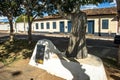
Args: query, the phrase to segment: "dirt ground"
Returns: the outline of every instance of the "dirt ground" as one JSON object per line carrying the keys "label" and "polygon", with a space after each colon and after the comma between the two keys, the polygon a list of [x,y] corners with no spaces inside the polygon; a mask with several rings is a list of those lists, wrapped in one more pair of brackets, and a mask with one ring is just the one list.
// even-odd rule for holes
{"label": "dirt ground", "polygon": [[24,59],[16,61],[14,63],[9,65],[9,66],[2,67],[2,65],[1,63],[0,70],[0,80],[62,80],[64,79],[55,76],[51,74],[50,74],[43,70],[32,66],[27,63],[29,63],[29,59]]}
{"label": "dirt ground", "polygon": [[[0,80],[65,80],[54,75],[50,74],[47,72],[43,70],[32,66],[27,63],[29,63],[29,59],[22,59],[17,61],[16,61],[13,63],[7,66],[3,67],[2,62],[0,65]],[[120,80],[120,71],[117,69],[107,66],[105,66],[106,71],[108,78],[108,80]]]}
{"label": "dirt ground", "polygon": [[120,80],[120,70],[118,70],[118,69],[107,66],[105,66],[106,71],[108,79],[109,80]]}
{"label": "dirt ground", "polygon": [[[5,66],[4,67],[2,63],[0,63],[0,80],[63,80],[63,79],[51,74],[50,74],[47,72],[43,70],[32,66],[27,63],[29,63],[29,59],[23,59],[16,61],[13,63],[9,65]],[[115,68],[105,64],[105,67],[108,78],[108,80],[120,80],[120,69]],[[61,50],[66,47],[67,40],[66,39],[61,42],[65,45],[62,45],[62,46],[57,43],[61,41],[61,40],[57,38],[57,40],[53,38],[49,38],[55,43],[53,44],[57,44],[55,45],[60,48],[61,46],[62,48]],[[96,48],[92,47],[94,48],[88,48],[90,49],[89,52],[90,50],[93,54],[93,49],[95,53],[98,52],[96,51],[97,52],[95,52]],[[100,49],[98,51],[101,52],[102,52],[103,49],[98,48]],[[38,36],[34,39],[39,38]],[[104,43],[102,42],[98,44]],[[105,52],[106,48],[105,50],[103,52]],[[113,50],[116,51],[116,50],[117,49]],[[111,52],[110,50],[109,53]],[[90,41],[89,43],[91,43]],[[98,43],[97,41],[96,43]],[[113,56],[112,54],[111,56]]]}

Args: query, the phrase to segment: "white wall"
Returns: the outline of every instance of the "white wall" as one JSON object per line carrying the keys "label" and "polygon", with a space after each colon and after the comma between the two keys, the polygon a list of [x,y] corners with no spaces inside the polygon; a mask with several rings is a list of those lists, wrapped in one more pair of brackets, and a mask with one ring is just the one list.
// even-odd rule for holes
{"label": "white wall", "polygon": [[[114,16],[102,16],[104,17],[100,17],[100,29],[101,33],[117,33],[117,21],[113,20],[114,18]],[[97,16],[95,17],[88,17],[88,20],[94,20],[94,32],[97,33],[99,32],[99,17]],[[108,29],[102,29],[102,20],[104,19],[108,19],[109,23],[108,25]],[[87,30],[88,32],[88,27]]]}
{"label": "white wall", "polygon": [[10,29],[10,28],[9,24],[2,24],[4,23],[0,24],[0,30],[5,30],[5,31]]}
{"label": "white wall", "polygon": [[24,28],[24,23],[16,23],[16,28],[17,32],[21,32],[28,31],[28,25],[29,24],[25,23],[25,27]]}
{"label": "white wall", "polygon": [[[32,31],[37,32],[60,32],[60,22],[63,21],[64,21],[64,31],[67,32],[68,32],[68,27],[67,23],[68,25],[68,20],[64,19],[51,19],[53,20],[47,19],[49,20],[35,21],[33,22],[32,27]],[[101,33],[117,33],[117,21],[113,21],[114,16],[105,16],[100,18],[101,19],[100,23],[101,21]],[[28,29],[28,23],[25,24],[25,29],[24,27],[24,23],[16,23],[16,28],[14,23],[14,28],[15,32],[22,32],[26,31],[27,33]],[[88,20],[94,20],[94,32],[97,33],[99,32],[99,20],[99,16],[91,17],[88,16]],[[104,19],[108,19],[109,21],[109,28],[107,29],[102,29],[102,20]],[[0,24],[0,30],[8,30],[8,32],[10,28],[8,23],[6,24]],[[50,24],[50,29],[47,29],[46,27],[46,23],[49,22]],[[53,29],[53,22],[56,22],[56,29]],[[44,29],[41,29],[41,23],[44,23]],[[38,23],[38,27],[40,28],[36,29],[36,23]],[[85,31],[88,31],[88,27],[87,30]]]}
{"label": "white wall", "polygon": [[[67,23],[68,20],[64,19],[55,19],[53,20],[49,20],[39,21],[35,21],[34,24],[34,31],[45,32],[60,32],[60,22],[63,21],[64,21],[64,31],[67,32],[68,32]],[[47,29],[46,23],[49,22],[50,26],[50,29]],[[56,22],[56,29],[53,29],[53,22]],[[44,23],[44,29],[41,29],[41,23]],[[38,27],[40,28],[36,29],[36,23],[38,23]]]}

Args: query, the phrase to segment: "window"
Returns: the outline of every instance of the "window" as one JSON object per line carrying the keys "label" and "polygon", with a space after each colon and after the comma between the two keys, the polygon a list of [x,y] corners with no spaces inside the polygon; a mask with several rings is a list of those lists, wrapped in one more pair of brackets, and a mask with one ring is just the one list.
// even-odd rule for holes
{"label": "window", "polygon": [[102,29],[108,29],[108,20],[106,19],[104,20],[102,20]]}
{"label": "window", "polygon": [[68,26],[68,32],[72,32],[71,31],[72,24],[71,21],[69,21],[67,22]]}
{"label": "window", "polygon": [[56,22],[53,22],[53,29],[56,29]]}
{"label": "window", "polygon": [[47,29],[51,29],[50,28],[49,22],[46,23]]}
{"label": "window", "polygon": [[44,29],[44,23],[41,23],[41,29]]}
{"label": "window", "polygon": [[36,23],[36,29],[40,29],[38,27],[38,23]]}
{"label": "window", "polygon": [[65,30],[64,29],[64,21],[60,21],[60,31],[62,34]]}

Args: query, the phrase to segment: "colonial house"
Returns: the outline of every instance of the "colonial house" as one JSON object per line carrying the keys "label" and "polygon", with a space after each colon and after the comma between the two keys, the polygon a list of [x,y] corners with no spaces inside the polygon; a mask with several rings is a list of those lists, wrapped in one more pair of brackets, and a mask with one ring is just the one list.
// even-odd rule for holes
{"label": "colonial house", "polygon": [[[83,10],[87,15],[88,25],[86,30],[87,34],[90,34],[102,36],[114,36],[117,32],[118,34],[118,25],[116,16],[117,12],[116,8],[114,6],[113,8],[109,8],[93,9]],[[47,17],[36,19],[35,19],[32,25],[32,31],[35,32],[41,32],[56,33],[69,33],[71,30],[72,25],[71,21],[63,18],[59,16],[45,16]],[[28,26],[27,23],[17,23],[15,28],[14,26],[14,28],[16,32],[26,32],[28,30]],[[4,24],[0,24],[0,30],[9,30],[8,25],[9,24]],[[5,25],[6,25],[6,29],[5,26]]]}
{"label": "colonial house", "polygon": [[116,13],[117,15],[117,11],[116,7],[112,7],[114,8],[108,8],[94,9],[84,10],[85,13],[86,11],[87,16],[88,20],[87,18],[88,22],[87,33],[101,36],[109,35],[110,36],[114,36],[117,32],[118,34],[118,26],[117,17]]}
{"label": "colonial house", "polygon": [[63,18],[60,16],[49,16],[45,17],[41,19],[36,19],[34,22],[34,31],[43,32],[56,33],[67,33],[71,31],[71,25],[72,27],[71,22],[72,21]]}

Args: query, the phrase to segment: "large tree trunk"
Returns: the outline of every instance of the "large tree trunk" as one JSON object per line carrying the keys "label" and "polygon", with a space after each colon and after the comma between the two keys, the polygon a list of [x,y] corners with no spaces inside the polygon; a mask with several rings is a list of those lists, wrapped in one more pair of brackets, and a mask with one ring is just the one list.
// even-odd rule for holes
{"label": "large tree trunk", "polygon": [[[119,26],[118,30],[119,28],[118,33],[120,33],[120,12],[118,12],[118,28]],[[118,60],[117,58],[118,62],[117,60],[119,67],[120,65],[120,46],[119,44],[118,55]]]}
{"label": "large tree trunk", "polygon": [[10,31],[10,38],[9,39],[12,43],[14,40],[14,33],[13,26],[13,22],[11,21],[13,21],[12,17],[7,18],[9,19]]}
{"label": "large tree trunk", "polygon": [[120,66],[120,46],[119,44],[118,53],[118,60],[117,58],[118,62],[118,66]]}
{"label": "large tree trunk", "polygon": [[71,34],[70,35],[70,39],[67,51],[66,52],[66,56],[69,57],[75,57],[79,59],[82,58],[86,58],[88,53],[87,54],[86,40],[85,36],[86,32],[87,21],[87,17],[85,13],[81,12],[77,13],[71,14],[72,28]]}
{"label": "large tree trunk", "polygon": [[[118,21],[118,26],[119,28],[117,29],[120,29],[120,0],[116,0],[117,5],[117,9]],[[120,67],[120,46],[119,44],[118,55],[118,64]],[[118,33],[120,33],[120,30],[118,30]]]}

